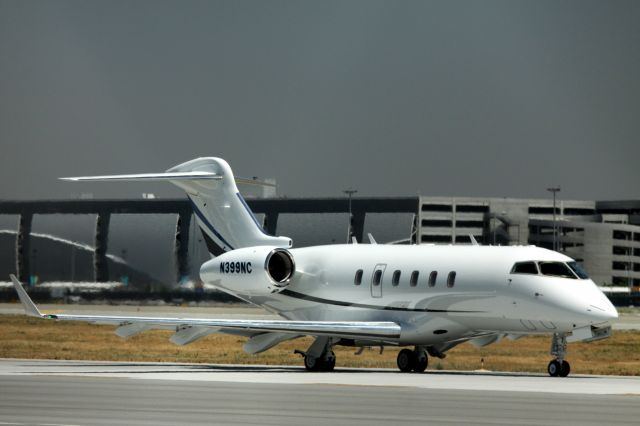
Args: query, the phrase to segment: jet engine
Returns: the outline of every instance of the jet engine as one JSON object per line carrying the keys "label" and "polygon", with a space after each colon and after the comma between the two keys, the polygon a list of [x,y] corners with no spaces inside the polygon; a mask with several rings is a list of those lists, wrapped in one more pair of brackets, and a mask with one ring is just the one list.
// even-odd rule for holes
{"label": "jet engine", "polygon": [[229,290],[240,297],[250,298],[263,293],[268,294],[283,288],[287,286],[295,272],[295,263],[292,255],[287,249],[275,247],[258,246],[238,249],[225,253],[208,261],[201,266],[200,274],[203,281],[213,284],[221,288]]}
{"label": "jet engine", "polygon": [[295,270],[295,264],[292,256],[290,252],[284,249],[277,248],[268,253],[265,263],[265,269],[269,277],[273,280],[276,287],[283,287],[287,285]]}

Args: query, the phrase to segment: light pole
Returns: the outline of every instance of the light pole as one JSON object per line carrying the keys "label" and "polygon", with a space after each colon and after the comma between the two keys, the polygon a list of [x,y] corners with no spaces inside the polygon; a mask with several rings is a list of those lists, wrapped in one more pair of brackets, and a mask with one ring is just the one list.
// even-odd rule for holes
{"label": "light pole", "polygon": [[352,229],[352,195],[358,192],[358,191],[350,188],[350,189],[343,190],[342,192],[348,195],[349,205],[349,221],[348,226],[347,243],[351,245]]}
{"label": "light pole", "polygon": [[558,251],[557,233],[556,214],[556,193],[560,191],[561,189],[558,185],[557,187],[553,187],[547,188],[547,191],[552,192],[553,196],[553,249],[554,251]]}
{"label": "light pole", "polygon": [[75,244],[74,244],[72,245],[71,246],[71,282],[75,282],[75,277],[76,263],[75,259],[76,257]]}

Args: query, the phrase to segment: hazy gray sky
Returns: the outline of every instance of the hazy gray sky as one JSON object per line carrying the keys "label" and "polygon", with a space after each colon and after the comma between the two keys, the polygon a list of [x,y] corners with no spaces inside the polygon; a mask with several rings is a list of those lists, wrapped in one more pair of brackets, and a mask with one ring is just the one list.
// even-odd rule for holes
{"label": "hazy gray sky", "polygon": [[160,185],[58,183],[54,178],[67,175],[159,171],[196,156],[221,156],[229,161],[237,175],[275,177],[281,194],[292,196],[339,195],[343,188],[353,186],[364,195],[456,195],[548,197],[544,189],[551,184],[563,186],[562,198],[600,199],[640,198],[640,1],[311,1],[171,1],[0,1],[0,198],[61,198],[89,190],[97,196],[132,196],[144,191],[179,197],[180,191]]}

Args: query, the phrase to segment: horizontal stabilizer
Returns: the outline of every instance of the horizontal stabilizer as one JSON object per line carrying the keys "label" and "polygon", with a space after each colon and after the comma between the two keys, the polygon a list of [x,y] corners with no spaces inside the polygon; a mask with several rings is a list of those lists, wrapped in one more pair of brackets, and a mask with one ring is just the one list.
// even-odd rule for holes
{"label": "horizontal stabilizer", "polygon": [[59,180],[74,181],[143,181],[196,180],[221,180],[222,176],[213,172],[203,171],[187,171],[183,172],[173,172],[153,173],[133,174],[111,175],[94,176],[72,177],[63,177]]}
{"label": "horizontal stabilizer", "polygon": [[[223,176],[212,172],[202,171],[193,171],[189,172],[174,172],[152,173],[133,174],[111,175],[88,176],[76,177],[61,177],[60,180],[68,181],[81,182],[85,181],[89,182],[98,181],[175,181],[188,180],[192,181],[197,180],[222,180]],[[276,184],[257,179],[249,178],[235,177],[235,182],[239,184],[272,187],[276,187]]]}
{"label": "horizontal stabilizer", "polygon": [[252,185],[277,188],[276,184],[262,180],[252,179],[249,178],[235,177],[235,181],[237,184]]}
{"label": "horizontal stabilizer", "polygon": [[213,157],[201,157],[175,166],[163,172],[69,177],[60,178],[61,180],[77,182],[118,182],[133,181],[144,182],[165,181],[177,186],[186,192],[196,219],[204,238],[209,253],[214,257],[239,248],[259,246],[268,246],[289,248],[293,245],[289,237],[268,235],[239,191],[238,185],[266,186],[275,187],[275,183],[255,178],[247,178],[235,177],[228,163],[224,159]]}

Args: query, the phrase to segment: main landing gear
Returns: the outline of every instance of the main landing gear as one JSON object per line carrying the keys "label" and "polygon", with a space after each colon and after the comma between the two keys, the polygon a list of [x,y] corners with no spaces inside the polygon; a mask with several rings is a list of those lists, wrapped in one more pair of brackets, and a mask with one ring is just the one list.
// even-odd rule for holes
{"label": "main landing gear", "polygon": [[428,358],[427,351],[421,347],[417,347],[413,350],[407,349],[403,349],[398,353],[397,362],[398,368],[403,372],[416,372],[421,373],[425,371],[428,365]]}
{"label": "main landing gear", "polygon": [[551,345],[550,354],[557,358],[549,362],[547,370],[550,376],[555,377],[565,377],[569,375],[570,371],[570,365],[568,361],[564,360],[566,353],[566,336],[557,333],[553,335]]}
{"label": "main landing gear", "polygon": [[328,372],[333,371],[335,367],[336,359],[335,355],[333,351],[329,351],[320,357],[316,357],[310,354],[304,354],[304,364],[307,371],[324,372]]}
{"label": "main landing gear", "polygon": [[306,352],[295,350],[295,353],[302,355],[304,358],[304,363],[306,371],[321,372],[329,372],[334,370],[336,362],[336,356],[332,349],[334,342],[332,339],[325,337],[318,337]]}

